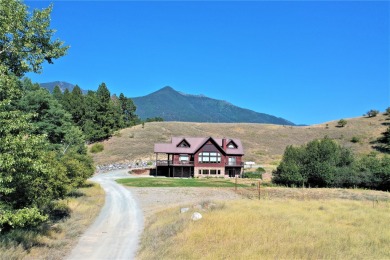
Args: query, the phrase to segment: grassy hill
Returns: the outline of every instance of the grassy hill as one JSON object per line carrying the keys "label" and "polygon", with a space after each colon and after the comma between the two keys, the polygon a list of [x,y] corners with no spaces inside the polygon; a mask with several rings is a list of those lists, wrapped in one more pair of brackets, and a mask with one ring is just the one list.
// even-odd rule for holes
{"label": "grassy hill", "polygon": [[[126,162],[138,160],[155,160],[155,156],[153,152],[154,143],[161,142],[169,142],[172,136],[206,136],[240,138],[244,146],[245,156],[244,161],[254,161],[259,164],[277,164],[280,159],[287,145],[300,145],[317,138],[322,138],[326,136],[336,140],[341,144],[352,149],[355,153],[368,153],[374,150],[371,143],[384,132],[390,121],[382,114],[376,117],[370,118],[363,117],[347,119],[347,125],[341,128],[337,126],[337,121],[329,122],[317,125],[307,126],[286,126],[266,124],[240,123],[198,123],[176,122],[153,122],[144,124],[144,128],[140,125],[131,128],[123,129],[110,139],[103,142],[104,146],[104,152],[92,155],[97,165],[118,162]],[[353,137],[359,140],[356,143],[350,142]],[[162,154],[158,159],[164,159]]]}

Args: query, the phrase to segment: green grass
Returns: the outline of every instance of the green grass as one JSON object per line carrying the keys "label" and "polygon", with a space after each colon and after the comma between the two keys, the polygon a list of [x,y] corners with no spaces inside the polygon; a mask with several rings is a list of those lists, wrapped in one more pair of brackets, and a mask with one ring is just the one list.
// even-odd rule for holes
{"label": "green grass", "polygon": [[[119,183],[127,186],[138,187],[235,187],[235,183],[229,180],[223,179],[214,178],[206,179],[191,179],[157,178],[128,178],[124,179],[120,179],[116,181]],[[243,184],[237,184],[237,187],[246,187],[249,185]]]}

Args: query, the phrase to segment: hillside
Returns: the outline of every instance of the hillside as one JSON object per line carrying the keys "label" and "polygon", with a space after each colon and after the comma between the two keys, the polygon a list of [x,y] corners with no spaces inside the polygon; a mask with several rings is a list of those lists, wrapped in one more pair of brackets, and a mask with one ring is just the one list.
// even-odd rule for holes
{"label": "hillside", "polygon": [[[275,164],[280,160],[287,145],[300,145],[317,138],[322,138],[326,136],[336,140],[341,144],[352,149],[355,153],[367,153],[375,151],[370,143],[380,136],[390,122],[383,114],[373,118],[360,117],[358,118],[346,119],[348,123],[345,127],[341,128],[337,127],[337,121],[333,121],[318,125],[297,127],[298,126],[285,126],[266,124],[255,124],[243,123],[239,124],[219,123],[199,123],[177,122],[158,122],[146,123],[143,129],[141,125],[121,130],[117,135],[106,141],[102,142],[105,147],[103,152],[93,155],[94,159],[97,164],[102,164],[140,160],[155,160],[155,156],[153,152],[154,143],[159,142],[169,142],[172,136],[206,136],[240,138],[244,146],[245,155],[244,161],[254,161],[260,164]],[[351,142],[352,137],[357,137],[360,141],[356,143]]]}
{"label": "hillside", "polygon": [[273,116],[268,114],[260,113],[247,109],[241,108],[233,105],[225,101],[213,99],[202,95],[192,95],[179,92],[170,87],[165,87],[146,96],[132,98],[137,107],[137,115],[143,119],[155,117],[161,117],[166,121],[197,122],[210,122],[233,123],[238,123],[242,122],[251,123],[265,123],[283,125],[293,125],[295,124],[285,119]]}

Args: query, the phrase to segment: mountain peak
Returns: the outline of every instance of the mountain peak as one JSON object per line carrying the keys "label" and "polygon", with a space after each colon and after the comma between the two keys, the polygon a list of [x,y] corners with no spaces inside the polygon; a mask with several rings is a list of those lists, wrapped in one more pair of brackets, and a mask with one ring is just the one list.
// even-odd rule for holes
{"label": "mountain peak", "polygon": [[176,90],[169,86],[165,87],[150,94],[145,96],[132,98],[137,108],[136,112],[139,117],[143,119],[155,117],[161,117],[166,121],[202,122],[248,123],[264,123],[284,125],[294,125],[294,123],[282,118],[276,117],[272,115],[257,112],[235,106],[227,101],[214,99],[203,95],[196,95],[183,93]]}

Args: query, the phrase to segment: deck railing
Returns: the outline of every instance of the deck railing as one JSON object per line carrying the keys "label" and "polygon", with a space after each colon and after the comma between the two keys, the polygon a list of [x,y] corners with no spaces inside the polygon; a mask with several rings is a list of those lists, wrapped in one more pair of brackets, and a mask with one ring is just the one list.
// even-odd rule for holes
{"label": "deck railing", "polygon": [[159,166],[181,166],[193,166],[194,164],[194,162],[192,161],[180,161],[164,160],[157,160],[156,165]]}
{"label": "deck railing", "polygon": [[242,167],[244,166],[244,162],[239,163],[237,162],[227,162],[226,161],[225,166],[238,167]]}

